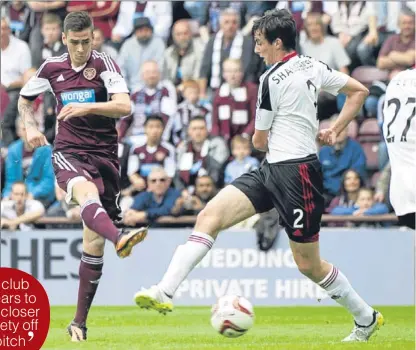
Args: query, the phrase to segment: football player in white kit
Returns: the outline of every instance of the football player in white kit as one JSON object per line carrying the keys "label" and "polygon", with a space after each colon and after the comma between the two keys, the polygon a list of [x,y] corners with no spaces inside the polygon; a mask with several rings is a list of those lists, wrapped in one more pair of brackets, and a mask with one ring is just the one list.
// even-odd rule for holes
{"label": "football player in white kit", "polygon": [[383,114],[384,114],[383,131],[384,136],[387,146],[391,167],[390,196],[390,201],[399,220],[399,224],[410,228],[415,229],[416,195],[416,122],[415,118],[416,114],[416,65],[413,69],[409,69],[401,72],[394,77],[389,84],[386,91]]}
{"label": "football player in white kit", "polygon": [[[267,151],[266,162],[258,169],[243,175],[218,193],[198,216],[194,229],[187,242],[177,248],[167,271],[159,284],[135,293],[135,301],[140,307],[154,309],[165,314],[173,309],[172,298],[179,286],[189,273],[210,250],[219,232],[226,229],[258,212],[264,212],[276,207],[289,238],[294,258],[300,272],[325,289],[331,298],[343,306],[353,315],[355,323],[353,331],[343,340],[347,342],[366,341],[384,323],[383,316],[367,304],[352,287],[343,273],[333,265],[321,258],[319,250],[319,236],[321,216],[324,210],[323,181],[321,166],[317,157],[317,135],[321,142],[330,145],[335,143],[337,135],[344,130],[362,107],[368,91],[362,84],[344,74],[331,69],[325,64],[308,57],[298,55],[295,51],[297,33],[293,16],[286,10],[273,10],[254,22],[253,30],[255,51],[271,68],[260,78],[253,145],[258,149]],[[347,97],[346,102],[333,126],[318,133],[319,122],[317,118],[316,102],[320,89],[335,94],[342,91]]]}

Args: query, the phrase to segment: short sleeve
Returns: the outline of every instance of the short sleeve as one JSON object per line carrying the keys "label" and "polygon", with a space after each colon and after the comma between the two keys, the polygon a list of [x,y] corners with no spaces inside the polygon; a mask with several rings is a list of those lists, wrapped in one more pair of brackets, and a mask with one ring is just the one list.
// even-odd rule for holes
{"label": "short sleeve", "polygon": [[335,96],[337,95],[339,91],[346,85],[349,78],[349,76],[345,74],[330,68],[325,64],[317,60],[318,70],[317,74],[320,75],[322,80],[321,89]]}
{"label": "short sleeve", "polygon": [[331,43],[332,46],[333,44],[333,50],[335,58],[337,69],[350,66],[351,60],[348,55],[345,49],[342,45],[338,39],[334,38],[334,39]]}
{"label": "short sleeve", "polygon": [[110,94],[125,93],[129,93],[126,82],[122,75],[119,67],[115,61],[105,53],[100,53],[98,58],[102,60],[101,61],[100,77],[104,83],[108,93]]}
{"label": "short sleeve", "polygon": [[26,212],[33,212],[44,211],[45,209],[45,208],[41,202],[37,200],[30,200],[26,202]]}
{"label": "short sleeve", "polygon": [[48,69],[49,59],[47,59],[39,68],[36,73],[23,87],[20,91],[21,96],[30,100],[34,100],[38,96],[43,93],[47,91],[53,92],[51,85],[48,78],[49,72],[48,74]]}
{"label": "short sleeve", "polygon": [[269,130],[272,124],[274,116],[274,112],[272,111],[271,100],[269,85],[268,74],[260,84],[258,91],[258,96],[256,108],[256,113],[255,128],[258,130]]}

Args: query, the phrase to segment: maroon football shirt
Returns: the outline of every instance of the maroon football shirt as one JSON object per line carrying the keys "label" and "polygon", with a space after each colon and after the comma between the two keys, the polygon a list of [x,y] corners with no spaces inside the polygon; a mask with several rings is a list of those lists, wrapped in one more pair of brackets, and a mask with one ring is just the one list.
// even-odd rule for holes
{"label": "maroon football shirt", "polygon": [[[48,90],[54,94],[57,101],[57,115],[65,105],[72,103],[84,103],[107,102],[112,94],[121,93],[128,93],[127,86],[116,63],[107,55],[93,50],[89,59],[83,67],[72,67],[70,56],[66,53],[61,56],[48,58],[37,71],[36,76],[32,77],[20,92],[21,96],[32,100],[41,93]],[[89,115],[82,117],[75,117],[65,121],[59,121],[53,150],[70,153],[86,152],[117,157],[117,132],[115,127],[116,119],[98,115]]]}

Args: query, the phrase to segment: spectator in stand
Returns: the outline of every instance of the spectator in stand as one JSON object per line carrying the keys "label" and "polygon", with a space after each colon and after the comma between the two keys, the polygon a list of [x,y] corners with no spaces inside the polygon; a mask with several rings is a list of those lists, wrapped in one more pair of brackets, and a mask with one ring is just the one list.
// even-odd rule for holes
{"label": "spectator in stand", "polygon": [[413,12],[409,10],[403,10],[400,15],[399,20],[400,33],[391,35],[384,43],[380,51],[377,61],[377,68],[390,71],[390,80],[399,72],[408,68],[415,64],[415,16]]}
{"label": "spectator in stand", "polygon": [[1,20],[0,45],[1,49],[1,74],[0,79],[2,87],[6,89],[9,100],[6,110],[4,114],[2,139],[4,145],[8,146],[17,138],[15,126],[18,113],[17,104],[20,90],[23,85],[23,75],[32,65],[31,54],[27,43],[13,36],[10,31],[9,19],[3,16]]}
{"label": "spectator in stand", "polygon": [[302,54],[312,57],[325,63],[331,68],[342,72],[349,75],[348,67],[351,62],[350,58],[338,39],[332,36],[327,36],[325,26],[322,20],[322,15],[314,13],[307,14],[304,24],[305,24],[305,31],[307,38],[301,45],[301,50]]}
{"label": "spectator in stand", "polygon": [[177,155],[178,173],[175,179],[175,188],[188,190],[188,192],[193,193],[196,179],[198,176],[207,175],[211,176],[217,187],[221,186],[222,180],[223,168],[226,161],[229,157],[229,150],[225,141],[220,137],[211,137],[208,133],[206,121],[204,117],[196,117],[190,120],[188,131],[189,140],[182,142],[177,149]]}
{"label": "spectator in stand", "polygon": [[120,1],[80,1],[69,1],[67,7],[67,12],[82,11],[87,11],[91,17],[93,21],[94,27],[100,29],[103,34],[104,38],[107,40],[111,38],[113,28],[115,25],[118,16],[120,5]]}
{"label": "spectator in stand", "polygon": [[140,223],[150,222],[151,223],[155,221],[160,217],[170,215],[176,201],[180,196],[180,191],[170,187],[171,182],[165,170],[161,166],[153,168],[148,177],[148,187],[147,191],[141,193],[136,196],[130,210],[128,210],[124,213],[123,220],[126,225],[134,226]]}
{"label": "spectator in stand", "polygon": [[1,202],[1,229],[7,228],[12,231],[19,229],[26,232],[34,227],[30,225],[44,215],[45,209],[41,202],[30,197],[27,192],[26,186],[24,182],[16,181],[11,188],[10,199],[4,198]]}
{"label": "spectator in stand", "polygon": [[[348,128],[346,128],[337,136],[336,143],[332,146],[323,146],[319,153],[319,157],[322,167],[324,183],[324,190],[325,204],[327,207],[330,202],[339,192],[341,188],[341,182],[344,172],[349,169],[357,171],[362,179],[366,179],[366,156],[360,144],[356,141],[348,137]],[[332,125],[336,119],[337,116],[332,117]]]}
{"label": "spectator in stand", "polygon": [[15,37],[27,42],[29,41],[30,31],[31,31],[34,17],[34,13],[26,3],[25,1],[17,0],[13,0],[11,1],[3,1],[0,6],[1,6],[1,16],[6,17],[10,19],[10,28],[12,33]]}
{"label": "spectator in stand", "polygon": [[192,38],[192,34],[189,20],[182,19],[174,23],[172,32],[173,44],[167,48],[164,54],[164,64],[163,75],[164,79],[169,79],[177,87],[181,85],[184,80],[198,79],[201,65],[203,51],[204,47],[200,40]]}
{"label": "spectator in stand", "polygon": [[211,131],[212,127],[211,112],[212,106],[208,103],[201,104],[199,101],[199,84],[193,80],[183,82],[182,87],[182,92],[184,99],[178,106],[177,112],[173,124],[173,131],[172,135],[174,144],[177,145],[187,137],[187,128],[191,119],[197,116],[201,116],[205,118],[208,130]]}
{"label": "spectator in stand", "polygon": [[346,50],[352,62],[350,66],[351,71],[356,67],[362,64],[365,65],[372,63],[366,61],[368,54],[363,55],[363,51],[356,50],[363,40],[368,45],[374,46],[378,42],[377,23],[377,19],[374,12],[374,9],[369,2],[363,1],[338,1],[338,11],[333,14],[331,24],[332,31],[339,39],[341,43]]}
{"label": "spectator in stand", "polygon": [[234,10],[237,14],[239,23],[243,26],[244,16],[244,5],[242,2],[228,1],[209,1],[205,6],[201,25],[199,29],[199,33],[204,43],[208,42],[211,35],[218,33],[221,28],[221,13],[225,10],[230,8]]}
{"label": "spectator in stand", "polygon": [[112,32],[112,41],[116,43],[120,43],[132,33],[136,18],[145,17],[149,19],[154,29],[154,34],[165,42],[166,42],[169,36],[172,23],[172,5],[170,1],[122,1],[120,5],[120,10],[117,18],[117,22]]}
{"label": "spectator in stand", "polygon": [[82,221],[81,216],[81,210],[80,205],[68,204],[65,199],[66,194],[59,186],[55,181],[55,193],[56,201],[47,209],[46,216],[49,217],[67,217],[68,219],[80,222]]}
{"label": "spectator in stand", "polygon": [[223,81],[222,64],[226,58],[231,58],[241,60],[243,69],[243,81],[253,81],[257,80],[258,68],[260,65],[260,59],[254,53],[254,43],[251,35],[246,37],[239,31],[240,19],[239,12],[234,9],[230,8],[221,12],[220,19],[220,31],[213,35],[206,45],[203,57],[200,74],[200,79],[201,99],[206,99],[208,94],[208,88],[214,90],[218,89]]}
{"label": "spectator in stand", "polygon": [[144,132],[144,124],[148,116],[157,114],[162,117],[165,127],[163,137],[164,140],[169,140],[171,136],[173,122],[175,114],[177,110],[177,98],[175,89],[172,83],[167,80],[161,80],[161,74],[158,65],[155,61],[145,61],[142,66],[142,78],[144,83],[131,95],[132,105],[132,114],[128,117],[121,120],[119,124],[119,137],[122,138],[129,136],[126,141],[133,144],[140,139]]}
{"label": "spectator in stand", "polygon": [[38,62],[43,63],[47,58],[51,57],[60,56],[68,51],[61,40],[62,32],[62,22],[59,16],[55,14],[51,13],[45,13],[42,18],[41,23],[41,32],[44,40],[44,44],[41,48],[40,46],[37,51],[32,51],[32,57],[34,62]]}
{"label": "spectator in stand", "polygon": [[368,188],[361,188],[358,193],[358,196],[355,205],[351,207],[339,206],[335,207],[331,212],[332,215],[346,215],[361,216],[378,215],[387,214],[389,211],[387,206],[383,203],[375,203],[373,199],[373,191]]}
{"label": "spectator in stand", "polygon": [[251,151],[250,142],[248,139],[240,135],[233,136],[231,143],[231,151],[234,159],[226,166],[224,180],[225,184],[230,184],[237,178],[245,173],[249,172],[258,168],[259,166],[259,161],[255,158],[250,156]]}
{"label": "spectator in stand", "polygon": [[[331,68],[342,72],[348,74],[348,66],[350,65],[351,61],[348,55],[338,39],[334,37],[326,35],[326,27],[322,20],[322,15],[314,13],[309,13],[304,21],[305,27],[306,39],[300,45],[302,54],[312,57],[325,63]],[[337,106],[337,97],[324,91],[321,91],[318,97],[318,119],[323,120],[328,118],[338,111]]]}
{"label": "spectator in stand", "polygon": [[[377,68],[389,71],[389,81],[399,72],[413,66],[415,59],[415,14],[408,9],[404,9],[400,14],[398,22],[399,23],[400,33],[389,36],[381,48],[377,61]],[[376,117],[378,113],[378,102],[380,98],[384,93],[387,86],[384,82],[375,81],[373,85],[370,88],[370,94],[365,102],[365,108],[367,112],[367,116]],[[379,149],[385,149],[384,145]]]}
{"label": "spectator in stand", "polygon": [[[405,5],[406,1],[369,1],[368,4],[373,7],[372,12],[375,14],[377,22],[377,36],[373,36],[374,40],[377,37],[377,40],[370,41],[371,36],[367,35],[365,39],[360,43],[357,49],[365,64],[373,66],[376,65],[376,59],[381,47],[389,35],[395,34],[398,30],[398,21],[397,21],[402,6]],[[373,17],[371,20],[374,21]]]}
{"label": "spectator in stand", "polygon": [[223,64],[223,76],[225,81],[216,92],[213,102],[212,125],[212,129],[211,134],[215,136],[222,136],[228,143],[235,135],[241,135],[249,139],[254,133],[255,114],[256,110],[257,94],[258,90],[256,85],[250,82],[243,83],[243,74],[241,61],[236,59],[226,59]]}
{"label": "spectator in stand", "polygon": [[27,4],[31,9],[34,13],[33,24],[29,39],[29,44],[33,59],[33,67],[37,68],[41,65],[42,61],[41,56],[38,49],[43,47],[44,41],[41,31],[42,21],[44,14],[48,13],[52,13],[58,15],[62,22],[67,14],[66,6],[67,8],[67,1],[26,1]]}
{"label": "spectator in stand", "polygon": [[359,191],[363,186],[364,184],[358,172],[352,169],[348,169],[343,175],[342,180],[342,186],[338,196],[333,198],[329,206],[325,211],[331,213],[335,207],[341,207],[350,208],[354,206],[357,200]]}
{"label": "spectator in stand", "polygon": [[122,191],[122,195],[128,199],[123,199],[124,204],[129,200],[128,197],[133,195],[146,189],[147,185],[146,180],[153,168],[162,166],[171,180],[174,176],[176,171],[176,167],[175,150],[174,146],[169,143],[161,140],[164,128],[164,123],[162,118],[157,115],[152,115],[146,119],[145,126],[145,134],[140,141],[136,142],[132,148],[131,153],[128,159],[127,172],[130,182],[130,186]]}
{"label": "spectator in stand", "polygon": [[[299,34],[304,27],[304,19],[311,13],[319,14],[323,14],[324,10],[323,5],[323,1],[308,1],[290,0],[288,1],[278,1],[276,8],[281,9],[286,8],[291,12],[294,19],[296,23],[296,28]],[[328,16],[324,16],[325,21],[325,25],[328,25],[329,21]]]}
{"label": "spectator in stand", "polygon": [[103,32],[100,28],[94,28],[93,35],[93,41],[92,48],[97,51],[101,53],[102,52],[110,56],[112,59],[117,60],[118,56],[118,54],[117,50],[113,47],[105,43],[105,38]]}
{"label": "spectator in stand", "polygon": [[5,187],[3,191],[3,197],[9,197],[12,191],[12,185],[17,181],[24,181],[27,187],[28,197],[41,201],[46,208],[53,202],[55,197],[54,190],[54,173],[51,158],[52,154],[52,150],[50,145],[40,147],[33,149],[26,141],[24,137],[25,134],[23,122],[20,118],[17,121],[17,131],[20,138],[9,146],[8,153],[6,160]]}
{"label": "spectator in stand", "polygon": [[142,74],[139,73],[146,61],[152,60],[156,61],[160,72],[163,68],[163,60],[165,48],[165,43],[161,38],[154,35],[153,31],[153,27],[148,17],[139,17],[134,22],[134,35],[127,39],[121,47],[118,58],[118,63],[130,91],[134,91],[139,86],[143,84]]}
{"label": "spectator in stand", "polygon": [[170,213],[177,216],[182,215],[197,215],[216,194],[217,190],[214,182],[212,178],[207,175],[197,177],[195,187],[195,192],[192,196],[188,191],[183,191],[181,196],[176,200],[175,205]]}

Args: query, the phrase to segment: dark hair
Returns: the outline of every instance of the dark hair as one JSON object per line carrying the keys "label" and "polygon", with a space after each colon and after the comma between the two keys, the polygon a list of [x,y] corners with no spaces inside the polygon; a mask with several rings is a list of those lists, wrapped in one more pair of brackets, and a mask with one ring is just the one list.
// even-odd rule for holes
{"label": "dark hair", "polygon": [[149,123],[147,122],[154,121],[159,121],[162,125],[163,127],[164,125],[164,121],[162,117],[161,116],[156,114],[151,114],[153,115],[149,115],[146,119],[144,123],[144,127],[145,126]]}
{"label": "dark hair", "polygon": [[202,121],[206,124],[207,124],[206,120],[204,116],[196,116],[194,117],[189,120],[189,124],[193,121],[197,120],[196,121],[200,120],[198,121]]}
{"label": "dark hair", "polygon": [[84,11],[77,11],[75,12],[71,12],[65,17],[64,24],[64,31],[66,34],[70,31],[76,32],[80,32],[86,29],[92,28],[90,29],[93,30],[93,25],[92,20],[88,13]]}
{"label": "dark hair", "polygon": [[215,182],[213,178],[209,175],[206,174],[206,175],[197,176],[196,181],[195,179],[196,183],[197,183],[199,179],[201,179],[205,178],[210,180],[215,187]]}
{"label": "dark hair", "polygon": [[364,181],[359,173],[355,170],[350,168],[343,173],[341,182],[340,195],[348,195],[348,193],[345,188],[345,182],[347,174],[351,172],[355,174],[359,179],[359,188],[361,188],[365,185]]}
{"label": "dark hair", "polygon": [[339,193],[339,199],[340,197],[339,205],[343,205],[345,204],[352,205],[353,203],[349,201],[348,193],[345,188],[345,182],[347,174],[351,172],[355,174],[359,179],[359,189],[361,189],[364,185],[364,181],[359,173],[355,170],[351,168],[350,168],[343,173],[341,181],[341,187]]}
{"label": "dark hair", "polygon": [[264,34],[264,36],[271,45],[275,40],[279,38],[282,42],[285,50],[296,49],[296,40],[297,36],[296,25],[291,13],[285,9],[281,9],[279,10],[275,10],[267,11],[264,16],[254,21],[252,32],[253,36],[258,31]]}

